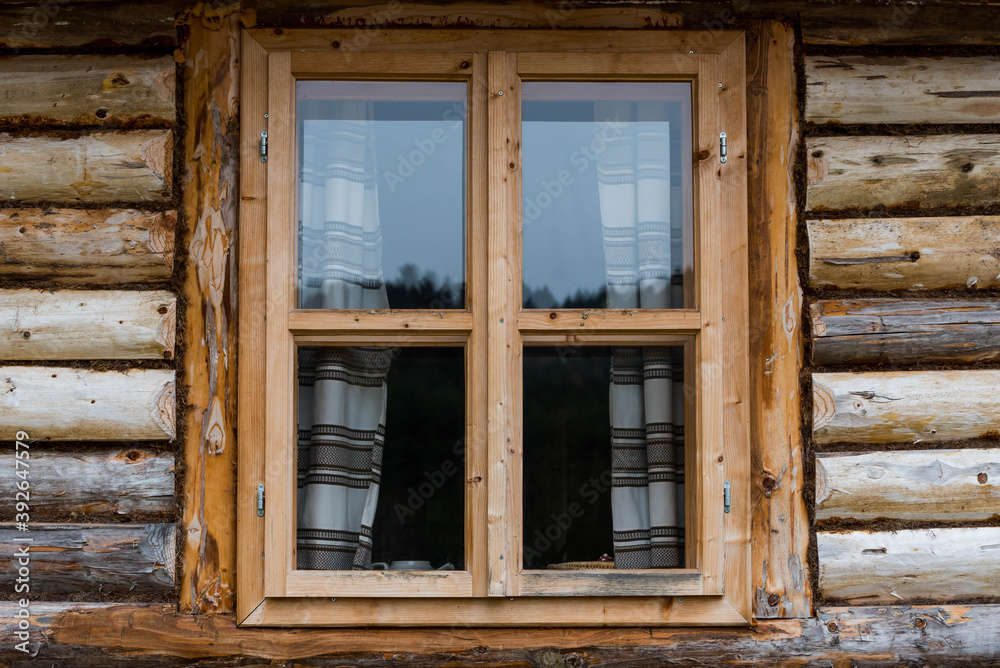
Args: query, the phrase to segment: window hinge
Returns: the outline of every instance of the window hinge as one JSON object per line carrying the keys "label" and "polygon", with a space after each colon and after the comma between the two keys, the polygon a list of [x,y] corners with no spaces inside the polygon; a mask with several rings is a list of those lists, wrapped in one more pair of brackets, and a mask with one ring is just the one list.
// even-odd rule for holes
{"label": "window hinge", "polygon": [[268,134],[266,130],[261,132],[260,141],[260,159],[262,163],[267,163],[267,158],[268,146],[267,144]]}
{"label": "window hinge", "polygon": [[724,492],[724,513],[730,513],[731,507],[731,488],[730,481],[726,480],[724,483],[723,494]]}
{"label": "window hinge", "polygon": [[727,162],[727,136],[725,132],[720,132],[719,136],[720,138],[720,162],[724,163]]}
{"label": "window hinge", "polygon": [[[264,484],[258,484],[257,491],[257,514],[260,518],[264,516],[265,500]],[[727,506],[727,513],[728,511],[728,504]],[[728,487],[728,481],[727,484]]]}

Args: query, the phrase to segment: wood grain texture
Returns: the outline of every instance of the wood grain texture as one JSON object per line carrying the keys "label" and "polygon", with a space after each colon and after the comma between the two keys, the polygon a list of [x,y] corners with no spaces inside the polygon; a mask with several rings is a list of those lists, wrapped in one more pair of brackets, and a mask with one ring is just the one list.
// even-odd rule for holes
{"label": "wood grain texture", "polygon": [[837,3],[785,6],[783,14],[790,17],[793,9],[799,7],[803,42],[807,44],[849,46],[876,45],[911,45],[923,47],[931,45],[995,45],[1000,43],[1000,36],[995,29],[996,7],[992,5],[958,2],[950,2],[932,5],[922,3],[881,5]]}
{"label": "wood grain texture", "polygon": [[183,193],[182,204],[188,227],[182,246],[188,260],[182,287],[186,303],[183,342],[188,411],[183,417],[186,423],[184,503],[184,567],[180,590],[181,611],[228,613],[234,609],[235,523],[236,336],[238,183],[240,14],[229,14],[214,20],[202,4],[193,9],[192,24],[184,53],[185,119]]}
{"label": "wood grain texture", "polygon": [[976,528],[951,528],[868,533],[859,531],[837,533],[817,532],[819,563],[819,588],[824,596],[849,601],[856,604],[897,603],[919,598],[932,598],[943,603],[954,600],[995,597],[1000,595],[1000,560],[996,557],[1000,547],[1000,529],[993,527]]}
{"label": "wood grain texture", "polygon": [[894,218],[872,218],[807,221],[809,241],[809,279],[812,286],[818,288],[889,290],[923,290],[957,288],[1000,288],[1000,216],[965,216],[961,217]]}
{"label": "wood grain texture", "polygon": [[806,90],[806,122],[821,124],[874,123],[900,124],[909,123],[1000,123],[1000,58],[993,56],[958,57],[918,57],[837,55],[833,56],[809,56],[805,58]]}
{"label": "wood grain texture", "polygon": [[0,173],[4,177],[0,182],[0,199],[7,201],[60,203],[150,202],[167,202],[171,200],[172,182],[173,136],[170,130],[138,130],[134,131],[101,132],[69,138],[48,135],[20,136],[0,132]]}
{"label": "wood grain texture", "polygon": [[166,369],[132,369],[126,372],[104,371],[46,366],[5,366],[0,371],[0,440],[12,440],[19,429],[26,431],[33,440],[99,440],[104,441],[139,440],[171,440],[175,434],[175,398],[174,371]]}
{"label": "wood grain texture", "polygon": [[1000,356],[1000,299],[941,299],[927,300],[853,299],[849,300],[821,300],[809,304],[813,339],[813,363],[818,364],[910,364],[925,362],[952,362],[971,363],[993,360]]}
{"label": "wood grain texture", "polygon": [[33,55],[0,59],[0,124],[21,124],[59,126],[74,126],[171,125],[175,117],[175,62],[170,56],[150,59],[127,56],[60,56]]}
{"label": "wood grain texture", "polygon": [[882,517],[909,520],[931,520],[947,522],[989,519],[1000,511],[1000,449],[946,450],[818,453],[816,464],[816,520],[841,519],[872,519]]}
{"label": "wood grain texture", "polygon": [[[93,594],[170,592],[173,588],[176,556],[176,526],[172,524],[47,524],[31,523],[28,533],[19,531],[11,524],[0,525],[0,566],[9,572],[16,572],[20,547],[29,545],[32,592],[89,593]],[[13,542],[18,538],[32,538],[30,543]]]}
{"label": "wood grain texture", "polygon": [[134,282],[162,283],[169,280],[173,271],[174,233],[177,217],[176,211],[151,212],[132,209],[0,209],[0,278],[36,279],[66,284],[99,284],[103,286]]}
{"label": "wood grain texture", "polygon": [[[31,486],[30,509],[31,516],[38,519],[75,514],[96,513],[164,515],[172,513],[175,507],[174,492],[174,454],[167,452],[157,452],[147,448],[122,446],[83,452],[63,452],[37,448],[30,450],[29,479]],[[0,517],[7,522],[13,521],[15,511],[13,494],[0,498]],[[0,467],[0,483],[11,489],[20,478],[15,476],[15,466]]]}
{"label": "wood grain texture", "polygon": [[807,140],[808,171],[807,210],[826,211],[849,209],[867,209],[881,206],[914,210],[938,207],[982,207],[1000,203],[1000,134],[964,135],[888,136],[814,137]]}
{"label": "wood grain texture", "polygon": [[29,289],[0,291],[0,360],[47,360],[172,358],[174,350],[176,319],[176,297],[168,291],[113,291],[63,290],[55,292]]}
{"label": "wood grain texture", "polygon": [[177,12],[189,3],[171,0],[144,2],[140,12],[134,4],[99,0],[86,2],[74,0],[55,0],[51,2],[37,2],[30,0],[17,0],[0,4],[0,48],[12,49],[15,54],[21,49],[63,47],[107,48],[134,47],[157,48],[165,49],[176,45],[177,33],[174,22]]}

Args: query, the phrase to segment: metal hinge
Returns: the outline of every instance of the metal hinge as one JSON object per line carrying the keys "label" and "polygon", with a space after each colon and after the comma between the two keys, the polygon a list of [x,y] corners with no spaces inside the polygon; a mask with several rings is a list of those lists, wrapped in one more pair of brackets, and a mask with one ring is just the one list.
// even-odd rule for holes
{"label": "metal hinge", "polygon": [[720,162],[724,163],[727,162],[727,136],[725,132],[720,132],[719,136],[720,138]]}
{"label": "metal hinge", "polygon": [[724,492],[724,513],[730,513],[731,507],[731,488],[730,481],[726,480],[724,483],[723,494]]}
{"label": "metal hinge", "polygon": [[260,138],[260,160],[263,164],[267,162],[268,145],[267,144],[268,135],[267,131],[262,131]]}
{"label": "metal hinge", "polygon": [[257,513],[259,517],[264,517],[265,499],[265,488],[263,483],[258,484],[257,491]]}

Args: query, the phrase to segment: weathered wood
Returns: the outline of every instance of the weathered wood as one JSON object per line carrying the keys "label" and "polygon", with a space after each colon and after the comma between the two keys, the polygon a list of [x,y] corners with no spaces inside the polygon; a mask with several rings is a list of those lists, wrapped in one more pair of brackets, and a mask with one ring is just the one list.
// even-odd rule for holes
{"label": "weathered wood", "polygon": [[18,50],[22,49],[60,47],[115,48],[125,47],[168,48],[176,45],[177,32],[174,26],[174,19],[178,11],[189,3],[180,1],[143,2],[140,10],[135,4],[103,1],[81,2],[74,0],[54,0],[47,2],[20,0],[0,4],[0,48]]}
{"label": "weathered wood", "polygon": [[800,403],[799,374],[804,359],[800,317],[802,298],[794,252],[797,222],[795,192],[787,172],[796,156],[798,141],[793,28],[776,22],[762,22],[748,57],[749,218],[750,222],[750,370],[752,553],[755,616],[759,619],[783,617],[807,617],[812,614],[811,589],[805,560],[809,539],[809,522],[802,494],[803,480]]}
{"label": "weathered wood", "polygon": [[40,290],[23,289],[0,291],[0,316],[4,320],[0,329],[0,360],[47,360],[169,358],[173,356],[176,319],[176,297],[168,291],[111,291],[65,290],[50,292]]}
{"label": "weathered wood", "polygon": [[[799,8],[803,42],[807,44],[849,46],[872,45],[913,45],[924,47],[931,45],[995,45],[1000,43],[1000,35],[996,30],[996,6],[968,4],[963,2],[936,3],[932,6],[925,3],[895,3],[886,5],[835,3],[811,3],[807,5],[797,1],[794,6]],[[791,16],[795,9],[785,6],[785,16]],[[753,7],[760,7],[755,1]]]}
{"label": "weathered wood", "polygon": [[174,371],[165,369],[133,369],[125,372],[42,366],[10,366],[0,369],[0,440],[12,440],[19,430],[25,430],[33,440],[171,440],[175,433],[174,416],[175,408]]}
{"label": "weathered wood", "polygon": [[979,528],[951,528],[868,533],[863,531],[817,533],[819,564],[819,587],[825,597],[846,600],[856,604],[895,603],[914,599],[931,598],[942,602],[1000,596],[1000,528],[983,527]]}
{"label": "weathered wood", "polygon": [[1000,203],[1000,134],[964,135],[814,137],[807,140],[808,171],[807,208],[813,211],[867,209],[881,206],[909,209],[941,207],[981,207]]}
{"label": "weathered wood", "polygon": [[910,520],[933,520],[945,522],[987,519],[1000,513],[1000,449],[963,449],[953,450],[899,451],[818,453],[816,463],[816,519],[872,519],[881,517]]}
{"label": "weathered wood", "polygon": [[69,203],[138,202],[165,202],[170,200],[172,185],[172,152],[173,134],[168,130],[138,130],[134,131],[101,132],[69,138],[48,135],[20,136],[0,132],[0,199],[7,201]]}
{"label": "weathered wood", "polygon": [[185,416],[186,427],[183,530],[185,538],[180,604],[182,611],[223,613],[233,611],[235,559],[235,497],[236,359],[236,234],[239,202],[238,149],[240,15],[231,13],[238,5],[227,8],[222,16],[214,15],[212,8],[199,4],[192,11],[191,34],[185,45],[184,87],[186,133],[184,139],[183,209],[189,226],[183,242],[188,261],[182,288],[187,303],[183,341],[188,410]]}
{"label": "weathered wood", "polygon": [[1000,651],[1000,605],[947,605],[819,608],[815,618],[764,621],[751,628],[646,629],[566,629],[520,628],[438,629],[265,629],[237,626],[230,615],[179,615],[165,605],[114,605],[90,603],[35,603],[30,607],[28,654],[16,650],[17,602],[0,603],[0,631],[11,640],[0,647],[0,661],[15,668],[57,665],[78,668],[147,668],[212,667],[240,662],[291,663],[327,668],[348,664],[363,666],[518,665],[533,666],[612,665],[668,665],[678,668],[713,666],[854,666],[867,668],[980,667],[992,665]]}
{"label": "weathered wood", "polygon": [[1000,405],[997,401],[996,389],[1000,384],[1000,371],[992,370],[953,371],[949,370],[870,373],[813,373],[813,432],[816,443],[855,442],[883,443],[892,442],[933,442],[993,436],[1000,430]]}
{"label": "weathered wood", "polygon": [[0,124],[23,125],[27,127],[88,125],[133,126],[170,125],[175,117],[175,62],[170,56],[152,59],[127,56],[19,56],[0,59]]}
{"label": "weathered wood", "polygon": [[885,218],[827,220],[808,220],[808,229],[810,252],[809,278],[813,287],[826,288],[886,290],[915,290],[951,288],[1000,288],[1000,220],[1000,216]]}
{"label": "weathered wood", "polygon": [[[174,454],[154,451],[142,447],[108,448],[85,452],[61,452],[39,447],[30,449],[28,476],[30,484],[30,513],[33,518],[64,516],[71,513],[158,514],[171,513],[175,507],[174,492]],[[18,469],[13,466],[0,466],[0,483],[11,491],[21,478],[14,475]],[[14,492],[0,497],[0,516],[7,522],[14,520]]]}
{"label": "weathered wood", "polygon": [[[0,525],[0,568],[9,573],[17,573],[21,547],[28,546],[30,575],[30,593],[47,592],[86,592],[91,594],[165,592],[173,590],[176,555],[176,526],[172,524],[43,524],[31,523],[27,532],[20,531],[12,524]],[[14,542],[29,537],[31,542]]]}
{"label": "weathered wood", "polygon": [[959,57],[917,57],[838,55],[834,56],[810,56],[805,59],[806,79],[806,121],[819,124],[870,123],[1000,123],[1000,58],[993,56]]}
{"label": "weathered wood", "polygon": [[852,300],[822,300],[809,304],[813,338],[813,363],[818,364],[853,364],[914,363],[938,361],[971,363],[996,359],[1000,354],[1000,299],[958,300],[944,299],[926,300],[856,299]]}
{"label": "weathered wood", "polygon": [[0,209],[0,278],[37,279],[68,284],[95,284],[108,285],[133,282],[164,282],[169,280],[173,269],[174,233],[177,217],[176,211],[152,212],[129,209],[86,210],[64,209]]}

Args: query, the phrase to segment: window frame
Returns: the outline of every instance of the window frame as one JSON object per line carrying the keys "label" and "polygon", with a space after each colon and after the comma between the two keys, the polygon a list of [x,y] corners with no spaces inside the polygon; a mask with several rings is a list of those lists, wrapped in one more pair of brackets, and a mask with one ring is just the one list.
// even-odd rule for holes
{"label": "window frame", "polygon": [[[750,563],[747,209],[745,46],[743,32],[520,30],[389,30],[372,33],[364,49],[334,49],[330,44],[352,45],[355,30],[254,30],[243,31],[241,138],[241,262],[239,468],[241,480],[266,484],[266,513],[257,517],[257,496],[238,498],[238,620],[247,625],[643,625],[748,624],[751,607]],[[293,309],[295,78],[466,80],[469,84],[466,308],[447,311],[310,311]],[[561,309],[521,310],[520,80],[692,81],[695,203],[693,308],[631,311]],[[294,547],[294,344],[463,345],[466,352],[466,562],[470,572],[370,572],[294,571]],[[594,572],[522,571],[521,518],[521,351],[524,344],[622,344],[684,343],[697,394],[687,458],[687,569]],[[268,163],[259,162],[260,131],[268,131]],[[720,161],[719,134],[727,132],[728,160]],[[730,482],[731,511],[723,510],[723,481]]]}

